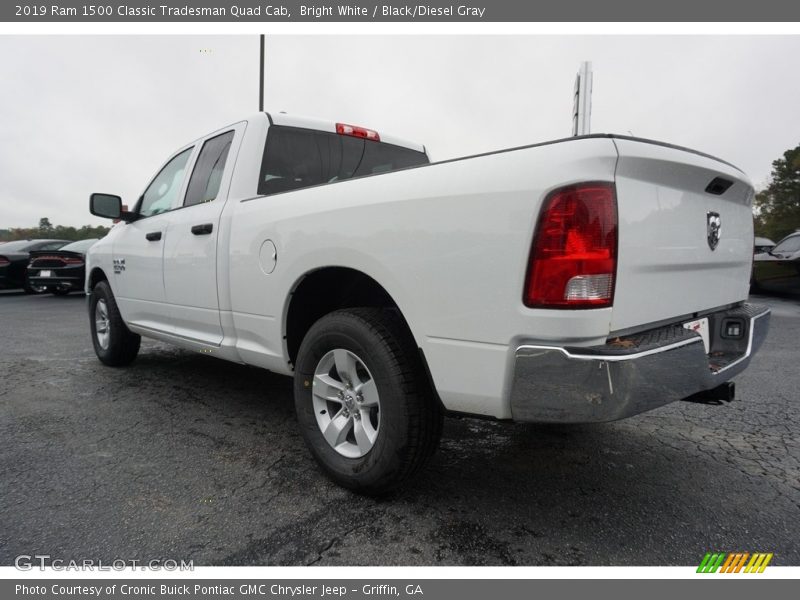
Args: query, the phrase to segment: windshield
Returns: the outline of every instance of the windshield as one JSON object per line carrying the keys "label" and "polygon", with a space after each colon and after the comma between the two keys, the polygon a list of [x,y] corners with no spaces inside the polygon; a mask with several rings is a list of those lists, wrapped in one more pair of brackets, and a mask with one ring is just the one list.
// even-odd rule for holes
{"label": "windshield", "polygon": [[795,236],[789,237],[781,241],[773,250],[773,252],[778,253],[792,253],[800,251],[800,234]]}
{"label": "windshield", "polygon": [[92,245],[98,241],[98,239],[86,239],[67,244],[60,249],[64,251],[80,252],[82,253],[89,249]]}
{"label": "windshield", "polygon": [[19,240],[10,242],[0,245],[0,253],[23,252],[27,250],[27,247],[31,246],[33,242],[29,240]]}

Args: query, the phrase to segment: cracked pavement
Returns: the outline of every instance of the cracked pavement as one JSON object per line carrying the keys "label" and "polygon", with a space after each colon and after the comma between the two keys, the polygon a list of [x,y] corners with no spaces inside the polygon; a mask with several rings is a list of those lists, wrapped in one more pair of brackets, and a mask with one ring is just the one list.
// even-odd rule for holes
{"label": "cracked pavement", "polygon": [[706,551],[774,551],[774,565],[800,565],[800,343],[800,300],[789,298],[753,297],[774,307],[770,335],[748,370],[737,378],[737,401],[720,407],[680,402],[621,422],[588,426],[543,426],[447,418],[442,445],[427,469],[404,490],[378,501],[335,487],[319,472],[296,429],[290,379],[144,340],[138,360],[128,369],[102,367],[93,354],[83,296],[56,297],[0,292],[0,564],[9,565],[18,554],[45,554],[64,559],[183,559],[206,565],[697,565]]}

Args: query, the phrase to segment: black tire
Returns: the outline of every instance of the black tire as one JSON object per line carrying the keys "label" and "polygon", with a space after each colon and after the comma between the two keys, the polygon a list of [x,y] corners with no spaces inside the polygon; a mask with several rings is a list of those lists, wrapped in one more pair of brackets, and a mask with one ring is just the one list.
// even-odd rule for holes
{"label": "black tire", "polygon": [[[417,473],[434,452],[441,436],[443,415],[429,382],[413,338],[399,314],[395,310],[375,308],[354,308],[333,312],[323,317],[313,325],[303,340],[297,356],[294,390],[296,412],[302,435],[314,458],[333,481],[347,488],[371,495],[381,495],[395,489]],[[340,454],[326,441],[317,422],[312,397],[312,383],[317,365],[324,356],[334,349],[344,349],[358,356],[374,379],[380,399],[380,425],[372,448],[361,458],[349,458]]]}
{"label": "black tire", "polygon": [[71,288],[65,287],[64,288],[60,287],[56,287],[51,290],[50,290],[53,295],[58,296],[66,296],[71,292]]}
{"label": "black tire", "polygon": [[[100,361],[109,366],[124,366],[130,364],[136,357],[140,348],[141,337],[137,334],[132,333],[125,324],[120,314],[110,287],[107,282],[101,281],[93,289],[89,303],[89,312],[92,340],[95,351]],[[96,318],[95,317],[97,304],[104,301],[107,313],[108,339],[105,348],[98,338]]]}

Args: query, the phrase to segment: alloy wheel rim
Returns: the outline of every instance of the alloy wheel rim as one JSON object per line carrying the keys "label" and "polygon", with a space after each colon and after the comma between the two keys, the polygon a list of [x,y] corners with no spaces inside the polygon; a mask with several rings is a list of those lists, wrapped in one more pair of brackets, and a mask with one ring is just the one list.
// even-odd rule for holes
{"label": "alloy wheel rim", "polygon": [[98,343],[103,350],[107,349],[109,344],[110,336],[110,328],[107,303],[104,299],[99,299],[95,307],[95,332]]}
{"label": "alloy wheel rim", "polygon": [[334,349],[325,354],[319,361],[315,370],[312,385],[312,400],[317,423],[326,442],[339,454],[348,458],[359,458],[365,456],[373,447],[377,439],[380,427],[380,400],[376,384],[370,372],[363,361],[353,352],[343,349]]}

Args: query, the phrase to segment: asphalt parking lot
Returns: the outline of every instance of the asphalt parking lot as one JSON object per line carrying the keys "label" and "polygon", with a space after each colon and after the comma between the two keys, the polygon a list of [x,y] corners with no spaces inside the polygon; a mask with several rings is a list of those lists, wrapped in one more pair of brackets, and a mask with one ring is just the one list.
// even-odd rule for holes
{"label": "asphalt parking lot", "polygon": [[185,559],[200,565],[697,565],[706,551],[774,551],[776,566],[800,564],[800,299],[753,297],[774,307],[770,335],[760,354],[737,380],[737,401],[722,407],[677,403],[627,421],[593,426],[550,427],[448,418],[442,445],[427,470],[407,489],[379,502],[331,485],[317,469],[295,428],[290,379],[145,340],[137,362],[127,369],[105,368],[94,358],[83,296],[55,297],[3,292],[0,303],[0,564],[11,565],[18,554],[45,554],[64,559]]}

